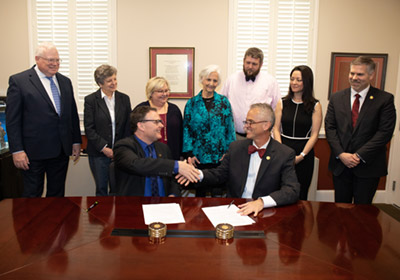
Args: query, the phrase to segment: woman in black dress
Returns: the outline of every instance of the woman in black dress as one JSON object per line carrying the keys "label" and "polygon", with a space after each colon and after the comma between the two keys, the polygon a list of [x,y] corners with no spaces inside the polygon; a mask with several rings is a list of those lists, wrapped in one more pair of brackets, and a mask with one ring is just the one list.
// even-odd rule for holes
{"label": "woman in black dress", "polygon": [[321,105],[317,99],[315,99],[313,91],[313,72],[308,66],[303,65],[294,67],[290,74],[290,83],[288,95],[282,98],[281,102],[278,102],[275,110],[276,120],[274,128],[274,138],[278,141],[294,149],[296,153],[295,163],[297,177],[301,186],[299,199],[303,200],[307,200],[308,190],[313,176],[314,160],[314,152],[313,148],[317,141],[322,121],[322,110]]}

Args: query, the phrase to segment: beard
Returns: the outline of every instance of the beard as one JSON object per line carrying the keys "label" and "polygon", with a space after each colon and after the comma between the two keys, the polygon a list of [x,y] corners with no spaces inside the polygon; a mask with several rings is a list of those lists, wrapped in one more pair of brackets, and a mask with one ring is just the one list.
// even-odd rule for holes
{"label": "beard", "polygon": [[243,64],[243,71],[245,75],[246,79],[247,80],[252,79],[254,81],[257,75],[259,74],[261,66],[258,70],[257,70],[251,74],[247,73]]}

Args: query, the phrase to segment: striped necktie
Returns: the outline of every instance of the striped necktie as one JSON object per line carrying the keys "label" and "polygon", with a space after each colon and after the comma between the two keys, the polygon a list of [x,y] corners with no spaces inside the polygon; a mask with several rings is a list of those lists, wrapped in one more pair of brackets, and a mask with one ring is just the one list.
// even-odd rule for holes
{"label": "striped necktie", "polygon": [[50,81],[50,85],[52,94],[58,115],[60,115],[61,111],[61,106],[60,95],[57,87],[54,82],[52,77],[47,77],[46,75],[46,78]]}

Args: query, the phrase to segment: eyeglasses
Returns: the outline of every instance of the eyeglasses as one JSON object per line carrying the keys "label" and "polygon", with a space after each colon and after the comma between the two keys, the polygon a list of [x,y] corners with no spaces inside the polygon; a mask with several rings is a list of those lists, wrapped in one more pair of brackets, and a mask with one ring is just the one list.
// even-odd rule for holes
{"label": "eyeglasses", "polygon": [[58,64],[62,62],[62,59],[53,59],[55,58],[50,59],[42,57],[41,58],[45,60],[49,63],[57,63]]}
{"label": "eyeglasses", "polygon": [[152,122],[156,125],[160,124],[164,124],[163,121],[164,120],[159,119],[157,120],[143,120],[139,122]]}
{"label": "eyeglasses", "polygon": [[243,125],[245,125],[252,126],[252,125],[261,123],[266,122],[270,122],[268,121],[260,121],[256,122],[252,120],[245,120],[247,121],[243,121]]}
{"label": "eyeglasses", "polygon": [[156,90],[153,92],[160,93],[167,93],[171,91],[168,89],[164,90]]}

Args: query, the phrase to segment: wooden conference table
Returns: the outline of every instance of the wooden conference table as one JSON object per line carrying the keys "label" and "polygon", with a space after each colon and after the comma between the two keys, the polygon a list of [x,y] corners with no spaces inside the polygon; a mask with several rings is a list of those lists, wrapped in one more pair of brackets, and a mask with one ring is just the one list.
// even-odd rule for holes
{"label": "wooden conference table", "polygon": [[[263,231],[266,238],[235,238],[229,245],[219,243],[213,238],[167,237],[164,244],[150,244],[147,237],[117,236],[112,235],[113,229],[147,229],[143,217],[142,204],[175,202],[180,204],[187,223],[168,225],[169,230],[196,231],[215,230],[202,211],[202,207],[228,204],[232,199],[220,198],[154,198],[132,197],[67,197],[61,198],[6,199],[0,202],[0,279],[400,279],[400,223],[374,206],[368,205],[351,205],[302,201],[290,206],[266,209],[255,219],[256,223],[250,226],[236,227],[234,231]],[[84,210],[96,200],[100,203],[89,212]],[[237,205],[246,200],[234,199]]]}

